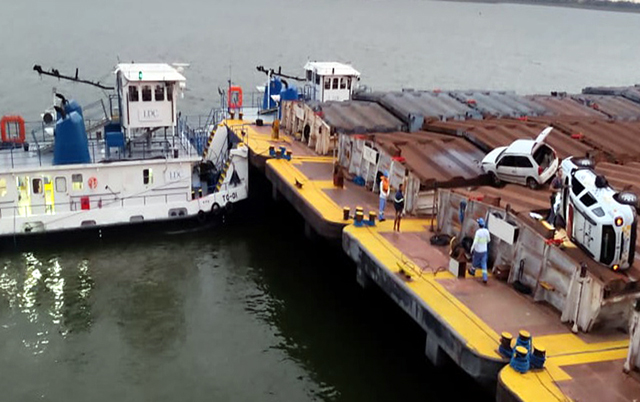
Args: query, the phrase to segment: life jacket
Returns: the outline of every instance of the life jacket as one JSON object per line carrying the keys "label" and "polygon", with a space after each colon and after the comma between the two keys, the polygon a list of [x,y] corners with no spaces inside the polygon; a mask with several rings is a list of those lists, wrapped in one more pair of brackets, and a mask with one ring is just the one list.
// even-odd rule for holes
{"label": "life jacket", "polygon": [[389,182],[388,178],[384,177],[382,177],[382,181],[383,187],[382,185],[383,190],[385,193],[389,191]]}

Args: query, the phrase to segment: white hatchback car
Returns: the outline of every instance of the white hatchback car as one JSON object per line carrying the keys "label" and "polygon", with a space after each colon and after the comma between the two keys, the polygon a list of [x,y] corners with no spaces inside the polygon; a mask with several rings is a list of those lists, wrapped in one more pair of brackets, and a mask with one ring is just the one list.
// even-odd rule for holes
{"label": "white hatchback car", "polygon": [[584,159],[575,159],[570,157],[563,160],[561,167],[563,174],[563,188],[558,206],[559,214],[565,221],[567,235],[597,261],[611,268],[615,271],[628,268],[634,263],[637,230],[637,216],[638,198],[636,194],[627,191],[617,192],[608,184],[606,178],[598,175],[593,171],[591,161]]}
{"label": "white hatchback car", "polygon": [[540,133],[536,139],[520,139],[515,141],[510,145],[496,148],[486,155],[481,163],[481,167],[484,172],[490,175],[495,185],[505,182],[524,184],[534,189],[548,181],[554,174],[558,167],[559,163],[555,150],[544,142],[554,127],[547,127]]}

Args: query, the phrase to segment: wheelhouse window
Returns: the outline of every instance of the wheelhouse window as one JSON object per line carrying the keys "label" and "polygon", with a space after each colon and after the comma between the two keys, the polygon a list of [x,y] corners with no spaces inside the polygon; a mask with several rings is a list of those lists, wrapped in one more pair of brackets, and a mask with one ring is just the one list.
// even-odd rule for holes
{"label": "wheelhouse window", "polygon": [[316,85],[320,85],[320,77],[317,73],[315,76],[315,81]]}
{"label": "wheelhouse window", "polygon": [[152,96],[151,87],[148,85],[144,85],[142,88],[142,101],[144,102],[148,102],[152,100]]}
{"label": "wheelhouse window", "polygon": [[32,188],[33,194],[43,194],[42,179],[38,178],[34,178],[32,181]]}
{"label": "wheelhouse window", "polygon": [[173,88],[172,84],[167,84],[166,87],[166,97],[167,101],[172,101],[173,97]]}
{"label": "wheelhouse window", "polygon": [[338,82],[339,82],[338,78],[333,78],[333,84],[332,89],[338,89],[338,84],[339,86]]}
{"label": "wheelhouse window", "polygon": [[1,180],[0,178],[0,197],[4,197],[7,193],[7,188],[6,179],[2,178]]}
{"label": "wheelhouse window", "polygon": [[340,77],[340,89],[345,89],[346,87],[346,78],[342,77],[341,79]]}
{"label": "wheelhouse window", "polygon": [[139,94],[138,87],[134,85],[132,85],[128,87],[129,93],[129,101],[132,102],[138,102],[139,100]]}
{"label": "wheelhouse window", "polygon": [[156,85],[155,90],[155,101],[164,101],[164,86],[160,85]]}
{"label": "wheelhouse window", "polygon": [[78,191],[83,189],[83,178],[82,174],[73,174],[72,177],[72,188],[74,191]]}
{"label": "wheelhouse window", "polygon": [[347,77],[347,89],[351,89],[352,87],[352,80],[350,76],[348,79]]}
{"label": "wheelhouse window", "polygon": [[64,177],[56,177],[55,180],[55,186],[56,192],[61,193],[63,193],[67,191],[67,187],[66,178]]}
{"label": "wheelhouse window", "polygon": [[144,169],[143,172],[143,182],[145,185],[153,183],[153,178],[152,169]]}
{"label": "wheelhouse window", "polygon": [[312,70],[307,70],[306,73],[306,80],[308,81],[312,81]]}
{"label": "wheelhouse window", "polygon": [[329,90],[331,85],[331,79],[329,78],[325,78],[324,81],[324,88],[325,90]]}

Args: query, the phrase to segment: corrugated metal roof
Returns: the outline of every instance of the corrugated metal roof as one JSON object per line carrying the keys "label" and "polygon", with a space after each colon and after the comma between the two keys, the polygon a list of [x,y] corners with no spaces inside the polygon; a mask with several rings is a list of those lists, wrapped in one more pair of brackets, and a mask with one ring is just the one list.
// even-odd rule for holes
{"label": "corrugated metal roof", "polygon": [[611,185],[618,190],[630,190],[640,195],[640,162],[631,162],[623,165],[610,163],[598,163],[596,167],[597,172],[606,176]]}
{"label": "corrugated metal roof", "polygon": [[640,104],[632,101],[621,96],[595,95],[574,95],[574,99],[601,112],[612,118],[617,119],[636,120],[640,119]]}
{"label": "corrugated metal roof", "polygon": [[493,200],[499,200],[499,206],[503,208],[509,205],[512,210],[516,212],[525,214],[531,211],[540,211],[550,208],[550,193],[546,187],[536,190],[532,190],[527,187],[514,184],[508,184],[501,188],[489,186],[484,186],[473,188],[460,188],[455,190],[455,192],[478,198],[489,198]]}
{"label": "corrugated metal roof", "polygon": [[636,121],[624,121],[606,120],[589,118],[567,117],[538,117],[531,120],[539,121],[552,125],[569,136],[579,137],[583,138],[575,143],[583,143],[588,147],[602,151],[610,156],[608,159],[612,161],[622,162],[640,159],[640,122]]}
{"label": "corrugated metal roof", "polygon": [[[509,145],[517,139],[535,139],[538,135],[549,124],[531,121],[522,121],[510,119],[491,119],[493,120],[436,122],[425,124],[424,129],[429,131],[446,133],[452,135],[463,136],[487,152],[496,147]],[[558,130],[553,130],[545,141],[554,148],[560,158],[564,158],[568,156],[584,156],[590,151],[592,147]]]}
{"label": "corrugated metal roof", "polygon": [[545,107],[529,100],[524,97],[516,95],[515,92],[501,91],[453,91],[451,96],[466,104],[471,106],[480,112],[481,114],[499,117],[510,117],[533,116],[545,114],[547,111]]}
{"label": "corrugated metal roof", "polygon": [[633,86],[621,87],[588,87],[583,89],[582,92],[584,94],[601,95],[617,95],[622,96],[630,100],[635,102],[640,103],[640,84],[637,84]]}
{"label": "corrugated metal roof", "polygon": [[440,120],[474,118],[478,119],[483,118],[481,114],[467,105],[462,103],[450,96],[449,92],[413,91],[404,91],[400,92],[383,92],[361,93],[353,95],[357,99],[363,99],[377,102],[407,123],[410,114],[427,118],[436,118]]}
{"label": "corrugated metal roof", "polygon": [[418,177],[424,186],[431,188],[435,186],[442,187],[448,187],[464,185],[471,183],[479,183],[479,177],[483,174],[478,164],[484,156],[483,152],[464,139],[450,136],[424,132],[414,132],[412,133],[398,133],[376,134],[373,139],[377,144],[392,156],[402,156],[406,167]]}
{"label": "corrugated metal roof", "polygon": [[405,128],[403,122],[398,119],[375,102],[357,101],[344,101],[338,102],[310,103],[311,106],[316,112],[321,111],[325,122],[339,133],[351,134],[356,133],[401,131]]}
{"label": "corrugated metal roof", "polygon": [[601,118],[607,118],[607,116],[601,112],[580,102],[565,94],[566,95],[547,96],[549,95],[529,95],[524,97],[533,102],[541,105],[547,109],[546,115],[555,115],[578,116]]}

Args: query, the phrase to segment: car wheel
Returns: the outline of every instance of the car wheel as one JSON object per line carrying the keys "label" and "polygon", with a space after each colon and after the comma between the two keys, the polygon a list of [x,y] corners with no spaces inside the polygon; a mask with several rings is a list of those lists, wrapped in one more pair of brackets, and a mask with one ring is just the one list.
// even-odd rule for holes
{"label": "car wheel", "polygon": [[504,184],[495,173],[496,172],[489,172],[490,179],[494,187],[500,187],[504,185]]}
{"label": "car wheel", "polygon": [[577,166],[583,168],[587,168],[592,169],[594,168],[594,164],[592,160],[587,158],[576,158],[578,159],[573,159],[572,162]]}
{"label": "car wheel", "polygon": [[619,203],[632,206],[638,208],[638,197],[635,193],[626,191],[624,191],[616,194],[615,198]]}
{"label": "car wheel", "polygon": [[531,189],[537,189],[539,185],[537,181],[533,178],[532,177],[528,177],[526,180],[526,185]]}

